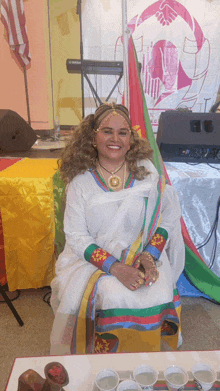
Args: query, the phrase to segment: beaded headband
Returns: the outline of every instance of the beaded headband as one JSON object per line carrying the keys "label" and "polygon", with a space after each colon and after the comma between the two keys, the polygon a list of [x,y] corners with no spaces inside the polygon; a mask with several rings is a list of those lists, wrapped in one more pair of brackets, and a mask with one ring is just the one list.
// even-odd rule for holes
{"label": "beaded headband", "polygon": [[128,124],[130,128],[131,126],[131,122],[129,116],[119,108],[114,106],[116,105],[114,104],[108,104],[104,103],[109,107],[109,110],[104,111],[97,119],[94,118],[97,123],[96,125],[98,125],[96,130],[95,128],[94,131],[97,132],[98,130],[98,128],[102,121],[106,118],[107,121],[107,116],[109,116],[109,114],[114,115],[119,115],[123,117],[126,121]]}

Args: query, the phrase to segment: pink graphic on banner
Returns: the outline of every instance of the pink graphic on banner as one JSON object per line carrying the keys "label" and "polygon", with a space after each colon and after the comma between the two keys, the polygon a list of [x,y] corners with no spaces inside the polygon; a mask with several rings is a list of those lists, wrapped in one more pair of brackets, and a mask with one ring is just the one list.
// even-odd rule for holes
{"label": "pink graphic on banner", "polygon": [[[153,36],[139,36],[137,41],[134,36],[134,42],[142,42],[141,49],[137,50],[138,56],[140,52],[142,63],[142,75],[143,87],[146,95],[154,101],[154,108],[166,98],[182,89],[184,89],[175,102],[177,102],[176,107],[183,106],[192,109],[198,99],[199,95],[202,90],[208,70],[210,57],[210,46],[209,41],[205,38],[201,28],[196,20],[182,4],[175,0],[159,0],[150,5],[139,15],[133,16],[128,25],[131,33],[137,36],[139,28],[142,24],[152,17],[155,17],[160,26],[161,32],[165,26],[164,35],[167,39],[162,39],[152,43],[144,52],[143,45],[144,38],[154,40]],[[179,17],[188,25],[194,36],[194,40],[185,37],[180,47],[171,41],[176,39],[176,30],[174,31],[173,22]],[[116,47],[119,43],[119,40],[117,40]]]}
{"label": "pink graphic on banner", "polygon": [[175,20],[177,16],[180,16],[189,26],[194,33],[198,48],[200,50],[205,40],[203,33],[195,18],[191,16],[187,9],[176,0],[159,0],[147,8],[140,16],[137,22],[137,27],[141,25],[147,19],[154,15],[156,16],[158,21],[164,26],[171,24]]}
{"label": "pink graphic on banner", "polygon": [[[152,56],[150,60],[148,58],[150,54],[144,55],[144,61],[147,55],[147,70],[143,66],[144,78],[144,90],[147,94],[155,99],[157,104],[163,99],[169,95],[176,91],[175,85],[177,80],[179,67],[178,54],[177,48],[171,42],[164,40],[157,42],[152,48]],[[162,87],[164,85],[165,91],[159,96]],[[191,79],[187,82],[190,83]]]}

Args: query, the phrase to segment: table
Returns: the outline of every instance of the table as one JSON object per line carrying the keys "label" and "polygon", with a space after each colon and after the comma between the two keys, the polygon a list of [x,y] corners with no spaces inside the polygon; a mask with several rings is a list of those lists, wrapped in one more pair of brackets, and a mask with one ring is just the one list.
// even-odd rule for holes
{"label": "table", "polygon": [[[110,368],[119,371],[131,371],[139,365],[145,364],[150,365],[159,371],[159,379],[164,379],[163,372],[169,365],[177,365],[182,366],[185,370],[189,372],[189,379],[192,379],[191,369],[196,363],[201,362],[205,363],[212,367],[215,371],[219,371],[220,359],[220,351],[193,351],[191,352],[163,352],[141,353],[108,354],[88,355],[56,356],[46,357],[16,358],[13,365],[11,374],[5,391],[16,391],[18,383],[19,376],[28,369],[32,369],[39,373],[44,379],[44,368],[47,363],[54,361],[60,362],[66,369],[69,375],[69,384],[64,387],[65,391],[74,391],[79,390],[88,391],[92,391],[95,377],[100,370],[106,368]],[[220,384],[217,383],[219,389]]]}
{"label": "table", "polygon": [[54,254],[55,223],[54,208],[53,181],[53,176],[57,169],[57,159],[32,159],[24,158],[0,172],[0,204],[2,221],[4,238],[4,247],[6,267],[9,290],[36,288],[49,285],[54,275],[54,265],[55,261]]}
{"label": "table", "polygon": [[[214,222],[217,204],[220,194],[220,164],[211,164],[215,169],[204,163],[195,165],[179,162],[165,162],[166,169],[172,184],[176,189],[178,194],[182,210],[182,215],[192,240],[196,246],[196,247],[205,240]],[[214,263],[211,269],[219,278],[220,276],[220,223],[218,223],[217,234],[217,249]],[[214,238],[213,234],[211,240],[203,247],[199,251],[199,252],[208,266],[209,266],[214,242]]]}
{"label": "table", "polygon": [[66,136],[64,131],[61,131],[61,136],[60,140],[56,141],[53,141],[48,134],[48,138],[44,137],[45,138],[38,138],[38,139],[32,147],[27,151],[18,151],[10,152],[0,151],[0,158],[11,158],[26,157],[35,159],[48,158],[60,158],[61,156],[62,150],[66,144],[70,137],[72,133],[70,130]]}

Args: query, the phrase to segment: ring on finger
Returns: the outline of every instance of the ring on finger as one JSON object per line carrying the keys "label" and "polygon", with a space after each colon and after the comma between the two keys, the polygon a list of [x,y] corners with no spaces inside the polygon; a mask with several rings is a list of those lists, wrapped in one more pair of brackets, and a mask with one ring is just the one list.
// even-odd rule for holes
{"label": "ring on finger", "polygon": [[143,272],[139,272],[139,275],[143,280],[145,276]]}
{"label": "ring on finger", "polygon": [[144,284],[144,280],[143,279],[139,279],[138,282],[139,285],[143,285]]}

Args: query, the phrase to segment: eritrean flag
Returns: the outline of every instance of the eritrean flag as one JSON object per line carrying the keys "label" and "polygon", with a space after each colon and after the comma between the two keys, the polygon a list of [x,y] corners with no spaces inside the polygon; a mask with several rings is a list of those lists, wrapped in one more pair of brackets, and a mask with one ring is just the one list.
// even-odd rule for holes
{"label": "eritrean flag", "polygon": [[[165,182],[171,185],[171,183],[168,175],[155,139],[150,120],[144,94],[142,84],[138,70],[138,62],[135,47],[131,35],[129,42],[129,76],[130,114],[132,127],[136,128],[140,136],[149,140],[150,147],[153,149],[153,162],[158,171],[160,176],[159,185],[159,196],[161,197],[165,186]],[[186,276],[195,286],[197,288],[206,295],[218,302],[220,302],[220,279],[208,268],[192,241],[190,237],[183,219],[182,217],[181,220],[182,232],[185,244],[186,253],[185,268],[184,272]]]}

